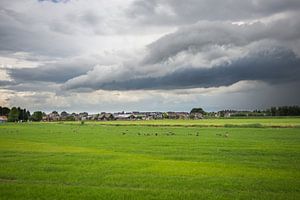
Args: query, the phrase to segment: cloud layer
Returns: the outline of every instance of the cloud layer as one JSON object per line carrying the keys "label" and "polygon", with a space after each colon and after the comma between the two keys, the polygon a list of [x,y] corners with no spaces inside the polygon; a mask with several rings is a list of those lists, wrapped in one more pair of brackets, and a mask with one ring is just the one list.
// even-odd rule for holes
{"label": "cloud layer", "polygon": [[[181,109],[186,110],[199,105],[212,109],[227,108],[222,99],[231,99],[230,92],[234,88],[235,103],[228,103],[228,107],[235,105],[247,108],[247,101],[250,107],[259,107],[283,104],[298,104],[300,97],[296,91],[300,81],[300,24],[299,20],[300,2],[296,0],[243,0],[227,0],[221,1],[209,0],[164,0],[131,0],[127,1],[117,0],[107,1],[91,0],[85,1],[57,0],[18,1],[0,1],[0,78],[1,104],[10,105],[23,104],[33,109],[49,109],[46,105],[54,109],[71,109],[83,110],[104,109],[101,103],[107,108],[150,109]],[[276,96],[277,100],[266,99],[262,96],[265,92]],[[88,96],[91,102],[85,101],[80,95]],[[85,105],[76,103],[83,100]],[[275,95],[276,90],[281,92]]]}
{"label": "cloud layer", "polygon": [[133,64],[129,66],[111,67],[97,67],[90,71],[86,74],[72,79],[63,84],[65,89],[71,89],[83,87],[95,89],[118,90],[157,89],[168,89],[227,86],[243,80],[255,80],[276,83],[295,81],[299,76],[299,68],[300,64],[297,52],[290,44],[299,43],[300,33],[300,23],[291,20],[294,15],[267,23],[257,22],[252,24],[238,25],[225,22],[202,22],[183,28],[160,39],[148,45],[146,54],[138,64]]}
{"label": "cloud layer", "polygon": [[213,21],[243,21],[259,19],[287,12],[297,12],[300,8],[300,2],[296,0],[287,0],[283,1],[279,0],[245,0],[241,1],[235,0],[225,0],[221,1],[217,0],[187,0],[183,1],[179,0],[166,0],[162,1],[158,0],[154,0],[150,1],[146,0],[136,0],[128,11],[128,15],[136,18],[139,23],[157,25],[184,24],[182,25],[195,23],[202,20]]}

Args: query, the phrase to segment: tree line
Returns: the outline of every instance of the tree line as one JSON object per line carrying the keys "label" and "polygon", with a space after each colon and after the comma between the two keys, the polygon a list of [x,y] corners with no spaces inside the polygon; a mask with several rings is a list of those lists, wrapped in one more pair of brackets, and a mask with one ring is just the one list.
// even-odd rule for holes
{"label": "tree line", "polygon": [[[225,117],[226,113],[230,113],[231,115],[229,116],[234,117],[247,117],[245,116],[251,117],[270,116],[300,116],[300,106],[280,106],[278,107],[272,107],[268,109],[264,110],[243,111],[230,110],[226,110],[218,111],[220,117]],[[191,112],[199,112],[206,116],[212,116],[217,113],[213,112],[206,112],[201,108],[193,108]]]}
{"label": "tree line", "polygon": [[0,116],[6,116],[9,122],[27,121],[29,120],[36,121],[41,121],[42,119],[43,113],[40,111],[36,111],[31,115],[30,111],[23,109],[19,107],[14,107],[10,108],[6,107],[1,107],[0,105]]}
{"label": "tree line", "polygon": [[300,116],[300,106],[283,106],[279,107],[271,107],[271,108],[266,110],[266,113],[270,116]]}

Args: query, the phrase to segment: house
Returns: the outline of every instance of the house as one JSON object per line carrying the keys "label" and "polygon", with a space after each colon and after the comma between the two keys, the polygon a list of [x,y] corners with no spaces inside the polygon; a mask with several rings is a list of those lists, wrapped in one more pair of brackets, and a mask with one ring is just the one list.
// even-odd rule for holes
{"label": "house", "polygon": [[137,118],[132,114],[115,114],[114,117],[115,119],[120,120],[133,120]]}
{"label": "house", "polygon": [[171,119],[177,119],[178,117],[176,113],[177,112],[167,112],[168,118]]}
{"label": "house", "polygon": [[79,113],[78,118],[78,120],[87,120],[88,118],[88,113],[86,112],[81,112],[83,113]]}
{"label": "house", "polygon": [[163,113],[159,112],[153,112],[149,115],[153,118],[151,119],[163,119]]}
{"label": "house", "polygon": [[194,119],[203,119],[203,114],[201,113],[193,113]]}
{"label": "house", "polygon": [[226,118],[231,117],[232,113],[229,112],[225,112],[224,115],[224,117],[228,117]]}
{"label": "house", "polygon": [[190,116],[188,112],[177,112],[176,114],[178,119],[189,119],[189,115]]}
{"label": "house", "polygon": [[202,113],[196,112],[195,113],[191,113],[190,116],[191,119],[203,119],[204,117]]}
{"label": "house", "polygon": [[110,121],[115,119],[114,115],[110,113],[103,113],[98,116],[98,120],[105,121]]}
{"label": "house", "polygon": [[59,121],[60,119],[60,115],[55,111],[53,111],[53,112],[47,115],[49,121]]}
{"label": "house", "polygon": [[8,120],[7,116],[0,116],[0,123],[3,123],[8,121]]}
{"label": "house", "polygon": [[134,119],[141,120],[146,120],[147,118],[146,114],[141,113],[139,114],[134,114]]}
{"label": "house", "polygon": [[42,116],[42,121],[49,121],[49,119],[47,115],[43,115],[45,116]]}
{"label": "house", "polygon": [[87,116],[86,119],[87,120],[97,120],[99,116],[99,114],[91,114]]}

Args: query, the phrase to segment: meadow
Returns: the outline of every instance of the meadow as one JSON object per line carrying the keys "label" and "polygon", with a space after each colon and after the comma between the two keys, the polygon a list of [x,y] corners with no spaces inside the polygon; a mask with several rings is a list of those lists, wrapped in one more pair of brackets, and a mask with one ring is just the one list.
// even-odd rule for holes
{"label": "meadow", "polygon": [[[209,120],[176,120],[154,121],[118,122],[88,122],[82,125],[78,122],[68,123],[24,123],[16,124],[12,123],[0,124],[0,199],[153,199],[300,199],[300,127],[300,118],[283,118],[269,119],[231,119]],[[250,126],[258,123],[263,126]]]}
{"label": "meadow", "polygon": [[[166,119],[162,120],[154,120],[120,121],[102,121],[96,122],[96,124],[115,125],[125,125],[127,126],[131,125],[136,126],[136,125],[147,126],[161,126],[196,127],[251,127],[268,127],[272,128],[289,127],[293,128],[295,127],[300,128],[300,117],[260,117],[262,118],[254,117],[250,117],[248,118],[211,118],[199,120],[183,120],[185,119],[169,120]],[[95,124],[95,121],[90,121],[89,124]]]}

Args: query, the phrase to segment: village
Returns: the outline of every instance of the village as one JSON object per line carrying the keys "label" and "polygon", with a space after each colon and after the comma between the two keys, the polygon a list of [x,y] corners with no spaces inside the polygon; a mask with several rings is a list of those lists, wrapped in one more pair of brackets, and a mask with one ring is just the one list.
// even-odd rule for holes
{"label": "village", "polygon": [[198,120],[206,118],[226,118],[257,117],[280,116],[300,116],[300,106],[293,106],[271,107],[270,109],[262,110],[255,110],[251,111],[245,110],[224,110],[213,112],[207,112],[200,108],[194,108],[189,112],[179,112],[171,111],[165,112],[157,111],[143,112],[137,111],[127,112],[123,111],[119,112],[101,112],[94,114],[90,114],[87,112],[74,113],[69,113],[65,111],[60,112],[54,111],[47,113],[40,111],[36,111],[31,114],[28,110],[17,107],[9,108],[0,106],[0,123],[7,122],[16,122],[39,121],[49,122],[54,121],[102,121],[125,120],[131,121],[138,120],[158,120],[169,119],[174,120],[178,119],[185,120]]}
{"label": "village", "polygon": [[48,114],[43,113],[42,121],[83,121],[87,120],[100,121],[125,120],[148,120],[171,119],[202,119],[204,114],[200,113],[192,113],[192,114],[188,112],[137,112],[139,111],[133,112],[122,112],[110,113],[102,112],[98,114],[90,114],[86,112],[78,113],[72,113],[70,114],[64,111],[59,114],[58,112],[54,111]]}

